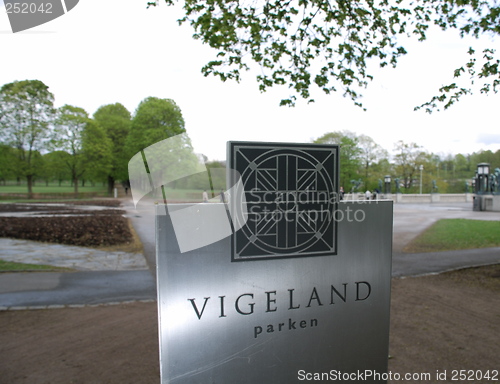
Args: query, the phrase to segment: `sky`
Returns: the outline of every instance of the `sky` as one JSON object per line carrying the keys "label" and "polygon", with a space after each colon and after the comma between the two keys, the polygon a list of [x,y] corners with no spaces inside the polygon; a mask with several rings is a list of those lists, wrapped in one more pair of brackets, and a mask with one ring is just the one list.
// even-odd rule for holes
{"label": "sky", "polygon": [[366,113],[339,93],[330,95],[317,94],[315,103],[298,102],[296,107],[279,107],[279,101],[290,94],[282,87],[261,94],[253,74],[245,72],[242,83],[222,82],[218,78],[202,76],[201,69],[217,53],[192,37],[192,30],[188,25],[178,26],[177,20],[183,15],[180,7],[168,7],[161,3],[159,7],[146,9],[147,0],[82,0],[67,14],[45,24],[22,32],[12,33],[7,14],[0,0],[0,86],[18,80],[42,80],[54,95],[56,107],[68,104],[84,108],[91,116],[101,105],[122,103],[132,114],[143,99],[150,96],[171,99],[181,108],[188,133],[196,152],[205,154],[210,160],[225,160],[227,141],[256,141],[308,143],[329,132],[346,130],[369,136],[391,154],[396,142],[415,143],[428,151],[442,156],[500,149],[500,121],[498,114],[500,95],[476,95],[467,97],[447,111],[430,114],[412,109],[436,95],[438,87],[452,82],[453,70],[466,62],[468,46],[493,47],[499,43],[486,37],[479,41],[459,38],[457,33],[431,30],[425,43],[411,42],[406,46],[409,54],[399,60],[398,68],[374,68],[375,78],[364,92],[362,103],[367,109]]}

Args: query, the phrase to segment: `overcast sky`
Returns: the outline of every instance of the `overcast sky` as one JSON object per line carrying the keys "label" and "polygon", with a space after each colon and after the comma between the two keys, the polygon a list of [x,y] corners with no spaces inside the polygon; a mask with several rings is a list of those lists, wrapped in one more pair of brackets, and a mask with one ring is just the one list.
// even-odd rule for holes
{"label": "overcast sky", "polygon": [[179,27],[176,21],[181,15],[178,9],[163,6],[146,9],[147,0],[80,0],[79,4],[64,16],[29,30],[13,34],[4,7],[0,13],[0,45],[1,49],[0,86],[16,80],[35,79],[43,81],[55,96],[57,107],[67,104],[82,107],[91,115],[102,105],[120,102],[133,113],[140,101],[149,96],[173,99],[181,108],[186,124],[186,128],[196,150],[212,159],[225,160],[227,141],[309,142],[330,131],[347,130],[368,135],[391,153],[397,140],[416,143],[430,152],[442,154],[470,153],[484,149],[500,150],[499,95],[468,97],[447,111],[430,115],[413,111],[414,106],[421,104],[437,93],[439,87],[452,81],[453,70],[467,61],[467,51],[471,43],[481,47],[498,45],[498,41],[483,40],[478,43],[471,40],[461,40],[456,33],[431,32],[427,42],[408,44],[409,54],[401,59],[397,69],[376,69],[374,81],[370,83],[362,101],[368,111],[364,112],[339,94],[329,96],[318,94],[314,105],[300,101],[295,108],[279,107],[279,99],[288,97],[287,88],[280,88],[261,94],[252,74],[245,75],[242,83],[222,82],[217,79],[201,75],[200,68],[214,56],[211,49],[192,39],[192,29],[186,25]]}

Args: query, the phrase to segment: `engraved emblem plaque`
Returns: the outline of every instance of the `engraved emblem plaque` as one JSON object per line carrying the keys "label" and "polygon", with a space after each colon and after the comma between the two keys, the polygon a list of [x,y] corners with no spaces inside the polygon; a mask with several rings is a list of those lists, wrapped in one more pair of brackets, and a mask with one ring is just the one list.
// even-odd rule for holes
{"label": "engraved emblem plaque", "polygon": [[232,261],[251,260],[267,258],[297,257],[335,255],[337,250],[337,229],[334,215],[337,210],[338,184],[338,146],[334,145],[267,143],[229,142],[228,149],[230,162],[229,167],[240,173],[245,192],[248,215],[246,225],[239,231],[234,234],[232,241]]}

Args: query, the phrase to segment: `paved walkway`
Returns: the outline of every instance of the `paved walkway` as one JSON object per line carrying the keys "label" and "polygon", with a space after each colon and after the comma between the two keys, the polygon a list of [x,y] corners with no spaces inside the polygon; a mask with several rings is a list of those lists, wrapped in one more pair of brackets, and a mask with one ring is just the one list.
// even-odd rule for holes
{"label": "paved walkway", "polygon": [[[89,305],[142,300],[147,301],[156,300],[155,267],[154,208],[153,204],[143,204],[136,210],[129,199],[123,201],[124,207],[144,246],[145,255],[102,252],[87,248],[43,244],[18,240],[0,239],[0,258],[33,263],[34,262],[74,268],[79,271],[62,273],[54,272],[0,273],[0,309],[15,309]],[[412,276],[440,272],[467,267],[500,263],[500,248],[479,249],[460,251],[418,254],[407,254],[402,251],[405,245],[434,222],[442,218],[463,218],[485,220],[500,220],[500,212],[473,212],[471,204],[394,204],[393,277]]]}
{"label": "paved walkway", "polygon": [[[0,309],[16,309],[92,305],[106,304],[130,301],[156,301],[156,283],[145,257],[142,253],[110,252],[90,248],[12,239],[0,238],[0,259],[33,264],[41,264],[71,268],[76,272],[22,272],[0,273]],[[90,209],[85,206],[75,206],[74,209]],[[103,207],[91,207],[99,210]],[[37,214],[47,214],[44,212],[37,212]]]}
{"label": "paved walkway", "polygon": [[149,270],[139,270],[135,271],[101,271],[56,273],[56,272],[0,273],[0,309],[40,309],[54,307],[108,304],[132,301],[152,301],[156,299],[156,289],[155,282]]}
{"label": "paved walkway", "polygon": [[500,247],[456,251],[413,254],[404,253],[403,250],[406,245],[435,222],[441,219],[455,219],[460,218],[477,220],[500,221],[500,212],[480,212],[472,210],[472,203],[459,203],[409,204],[394,204],[393,239],[393,259],[392,268],[394,277],[415,276],[442,272],[469,267],[488,265],[500,263]]}
{"label": "paved walkway", "polygon": [[149,269],[143,254],[138,253],[120,252],[108,252],[86,247],[73,246],[15,239],[0,238],[0,259],[7,261],[17,262],[29,264],[43,264],[58,267],[70,268],[83,271],[99,271],[112,270],[116,271],[125,270],[132,270]]}

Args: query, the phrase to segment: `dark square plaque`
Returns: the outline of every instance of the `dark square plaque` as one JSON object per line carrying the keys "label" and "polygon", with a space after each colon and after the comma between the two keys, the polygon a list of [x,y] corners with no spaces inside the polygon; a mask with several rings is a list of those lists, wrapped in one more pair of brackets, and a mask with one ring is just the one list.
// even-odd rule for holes
{"label": "dark square plaque", "polygon": [[[228,142],[229,167],[239,173],[245,190],[247,222],[232,238],[232,260],[237,261],[276,258],[333,255],[337,254],[337,227],[335,219],[338,200],[338,180],[339,154],[337,145],[239,142]],[[233,212],[238,211],[235,206],[231,208]],[[230,185],[234,184],[235,180],[229,180]]]}

